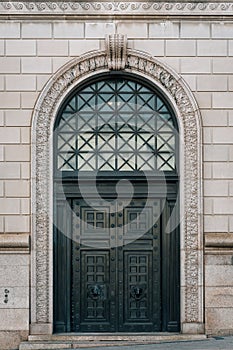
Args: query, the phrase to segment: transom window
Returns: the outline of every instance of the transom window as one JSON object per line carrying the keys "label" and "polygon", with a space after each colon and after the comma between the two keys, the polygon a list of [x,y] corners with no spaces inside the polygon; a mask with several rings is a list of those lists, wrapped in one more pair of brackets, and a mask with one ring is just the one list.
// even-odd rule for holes
{"label": "transom window", "polygon": [[174,117],[169,105],[158,92],[153,90],[147,83],[140,82],[128,77],[113,76],[84,85],[73,93],[63,106],[55,127],[55,137],[57,153],[56,158],[56,168],[58,172],[65,171],[72,172],[76,171],[127,172],[155,171],[176,172],[176,157],[177,129]]}

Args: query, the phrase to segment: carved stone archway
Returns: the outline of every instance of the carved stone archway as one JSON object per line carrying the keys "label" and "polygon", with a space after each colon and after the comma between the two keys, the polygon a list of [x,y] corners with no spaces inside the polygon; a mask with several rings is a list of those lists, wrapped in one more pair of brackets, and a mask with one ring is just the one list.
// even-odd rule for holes
{"label": "carved stone archway", "polygon": [[181,329],[183,333],[203,333],[203,269],[202,214],[201,157],[201,126],[199,110],[193,95],[184,81],[177,73],[162,63],[144,53],[133,50],[126,49],[126,41],[124,37],[119,35],[112,35],[106,42],[106,50],[92,52],[73,60],[61,68],[49,81],[41,93],[34,109],[32,136],[33,147],[32,154],[32,199],[33,203],[32,224],[32,256],[31,325],[30,334],[51,334],[53,321],[52,290],[53,279],[52,262],[52,234],[53,230],[52,221],[53,204],[52,191],[52,166],[53,162],[52,145],[52,137],[54,121],[58,110],[61,104],[70,91],[80,82],[90,76],[113,69],[118,70],[124,70],[149,79],[164,93],[176,112],[181,137],[183,144],[180,151],[181,167],[180,176],[181,190],[180,194],[181,210],[181,290]]}

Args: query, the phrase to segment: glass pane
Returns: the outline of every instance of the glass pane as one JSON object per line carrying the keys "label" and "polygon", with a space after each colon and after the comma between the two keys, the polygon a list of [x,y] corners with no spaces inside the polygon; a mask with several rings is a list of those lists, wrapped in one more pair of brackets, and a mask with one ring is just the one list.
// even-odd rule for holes
{"label": "glass pane", "polygon": [[57,170],[102,171],[152,171],[156,170],[163,171],[175,171],[176,130],[172,116],[165,101],[149,88],[138,82],[116,77],[93,83],[79,91],[68,101],[61,114],[56,135],[57,141]]}

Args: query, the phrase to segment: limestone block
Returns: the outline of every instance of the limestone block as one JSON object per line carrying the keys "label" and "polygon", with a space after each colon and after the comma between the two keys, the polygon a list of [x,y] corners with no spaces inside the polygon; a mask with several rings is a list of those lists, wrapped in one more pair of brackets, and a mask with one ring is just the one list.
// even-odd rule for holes
{"label": "limestone block", "polygon": [[66,22],[58,21],[60,22],[55,22],[53,25],[53,32],[54,38],[83,38],[84,36],[84,23],[73,21],[75,22]]}
{"label": "limestone block", "polygon": [[39,73],[37,74],[44,73],[51,73],[52,71],[52,65],[51,58],[45,57],[31,58],[33,57],[24,57],[20,60],[22,60],[22,73]]}
{"label": "limestone block", "polygon": [[128,38],[147,38],[148,36],[148,28],[147,23],[136,23],[133,21],[129,22],[119,22],[117,25],[117,32],[122,34],[126,34]]}
{"label": "limestone block", "polygon": [[149,37],[154,38],[178,38],[179,36],[179,23],[177,22],[167,21],[169,20],[165,21],[167,20],[163,21],[154,23],[149,23]]}
{"label": "limestone block", "polygon": [[206,179],[212,178],[212,163],[204,163],[203,168],[203,178]]}
{"label": "limestone block", "polygon": [[13,180],[9,181],[5,181],[5,196],[8,197],[28,197],[30,194],[30,182],[27,180]]}
{"label": "limestone block", "polygon": [[9,91],[29,91],[36,90],[36,77],[32,75],[23,75],[25,76],[19,75],[9,75],[7,76],[6,77],[6,90]]}
{"label": "limestone block", "polygon": [[19,143],[20,141],[20,132],[19,128],[13,127],[0,127],[0,141],[2,144],[15,143]]}
{"label": "limestone block", "polygon": [[0,126],[4,126],[4,113],[5,111],[4,110],[0,110]]}
{"label": "limestone block", "polygon": [[212,128],[208,127],[204,127],[203,130],[203,140],[204,144],[212,143]]}
{"label": "limestone block", "polygon": [[204,220],[204,231],[207,232],[228,232],[228,220],[227,216],[221,215],[217,215],[211,216],[209,215],[205,215]]}
{"label": "limestone block", "polygon": [[38,40],[37,43],[37,55],[40,56],[64,56],[68,55],[68,41],[66,40]]}
{"label": "limestone block", "polygon": [[230,146],[224,145],[214,145],[210,144],[212,145],[204,145],[204,161],[213,162],[219,161],[218,162],[224,161],[228,161],[229,147]]}
{"label": "limestone block", "polygon": [[204,183],[204,196],[211,196],[209,197],[216,196],[220,196],[220,197],[229,195],[228,194],[228,181],[226,180],[205,180]]}
{"label": "limestone block", "polygon": [[232,274],[233,276],[233,265],[207,265],[205,268],[205,283],[207,287],[233,287]]}
{"label": "limestone block", "polygon": [[213,95],[213,108],[222,108],[226,109],[229,108],[233,108],[233,103],[232,92],[214,92]]}
{"label": "limestone block", "polygon": [[52,26],[50,23],[42,22],[36,22],[32,23],[28,22],[29,23],[22,23],[22,38],[51,38],[52,34]]}
{"label": "limestone block", "polygon": [[0,40],[0,54],[2,57],[5,53],[4,40]]}
{"label": "limestone block", "polygon": [[[29,235],[23,234],[16,234],[18,235],[10,234],[3,234],[5,235],[0,235],[0,244],[1,248],[9,248],[11,247],[16,248],[29,247]],[[19,254],[15,253],[12,257],[12,254],[8,254],[5,252],[0,254],[0,266],[27,266],[29,267],[30,260],[30,256],[27,254]]]}
{"label": "limestone block", "polygon": [[228,78],[228,89],[229,91],[233,91],[233,75],[229,75]]}
{"label": "limestone block", "polygon": [[6,40],[6,55],[9,56],[31,56],[36,55],[36,41],[34,40]]}
{"label": "limestone block", "polygon": [[4,146],[2,145],[0,145],[0,160],[1,162],[4,161]]}
{"label": "limestone block", "polygon": [[28,335],[28,331],[0,331],[0,342],[2,349],[18,349],[19,345],[22,341],[27,340]]}
{"label": "limestone block", "polygon": [[5,89],[5,76],[1,75],[0,78],[0,91],[4,91]]}
{"label": "limestone block", "polygon": [[30,146],[28,145],[23,145],[19,144],[21,145],[9,145],[5,146],[5,160],[8,161],[29,161],[30,159]]}
{"label": "limestone block", "polygon": [[167,56],[195,56],[196,54],[196,44],[195,40],[167,40],[166,43],[166,51],[165,51]]}
{"label": "limestone block", "polygon": [[4,217],[2,216],[0,216],[0,232],[3,233],[4,233]]}
{"label": "limestone block", "polygon": [[26,109],[27,108],[33,108],[36,102],[38,96],[38,92],[22,92],[21,95],[21,107]]}
{"label": "limestone block", "polygon": [[8,232],[15,232],[13,233],[19,232],[17,233],[24,232],[30,232],[30,217],[28,216],[22,215],[18,216],[14,215],[9,215],[5,217],[5,231]]}
{"label": "limestone block", "polygon": [[29,198],[22,198],[24,199],[20,199],[21,207],[21,214],[26,215],[32,214],[31,213],[31,199]]}
{"label": "limestone block", "polygon": [[29,163],[23,162],[25,163],[21,163],[21,179],[30,179],[31,173],[30,167],[30,163]]}
{"label": "limestone block", "polygon": [[7,73],[20,73],[20,59],[15,57],[0,57],[0,73],[6,74]]}
{"label": "limestone block", "polygon": [[[229,231],[232,232],[233,232],[233,219],[232,214],[229,218]],[[232,185],[230,189],[232,195],[233,192],[232,189]],[[233,263],[233,260],[232,261]]]}
{"label": "limestone block", "polygon": [[228,112],[228,124],[229,126],[233,126],[233,110],[229,111]]}
{"label": "limestone block", "polygon": [[[0,286],[0,297],[1,295],[0,302],[0,309],[24,309],[29,308],[29,288],[25,286],[26,287],[13,287],[5,285],[4,287]],[[3,297],[7,294],[7,298]]]}
{"label": "limestone block", "polygon": [[0,163],[0,178],[5,179],[16,179],[20,178],[20,163],[15,163],[10,162],[6,163]]}
{"label": "limestone block", "polygon": [[[114,34],[116,31],[116,27],[115,23],[109,22],[98,22],[93,23],[86,23],[85,26],[85,38],[106,38],[104,37],[108,34]],[[120,31],[123,35],[124,33]]]}
{"label": "limestone block", "polygon": [[219,128],[215,127],[214,129],[213,127],[213,142],[216,144],[232,144],[233,142],[232,136],[233,134],[233,127],[225,127]]}
{"label": "limestone block", "polygon": [[164,44],[164,40],[133,40],[131,45],[134,49],[146,52],[156,57],[159,56],[164,56],[164,51],[165,49]]}
{"label": "limestone block", "polygon": [[28,330],[29,328],[29,310],[27,309],[0,309],[0,330],[5,330],[9,331],[14,330]]}
{"label": "limestone block", "polygon": [[18,92],[0,92],[0,104],[1,108],[20,108],[20,93]]}
{"label": "limestone block", "polygon": [[199,108],[205,108],[210,109],[212,105],[212,93],[210,92],[198,92],[194,93],[195,96],[196,97]]}
{"label": "limestone block", "polygon": [[213,58],[213,73],[227,73],[225,74],[233,73],[233,58],[223,57],[225,58],[221,57],[223,58]]}
{"label": "limestone block", "polygon": [[218,56],[227,56],[227,40],[198,40],[197,43],[197,55],[200,56],[207,56],[211,57]]}
{"label": "limestone block", "polygon": [[212,23],[212,38],[233,38],[233,24],[229,22],[225,22],[223,21],[219,23]]}
{"label": "limestone block", "polygon": [[31,111],[27,109],[23,110],[22,109],[20,110],[14,109],[16,110],[5,110],[5,122],[6,126],[30,126],[31,124],[31,116],[32,112]]}
{"label": "limestone block", "polygon": [[210,37],[210,24],[207,22],[202,22],[194,21],[196,22],[188,21],[183,21],[182,23],[181,21],[180,37],[183,38],[206,38]]}
{"label": "limestone block", "polygon": [[194,58],[189,57],[185,58],[181,58],[181,73],[188,73],[192,74],[197,73],[211,73],[211,61],[209,58],[205,57],[196,57]]}
{"label": "limestone block", "polygon": [[233,308],[226,307],[224,308],[214,308],[210,307],[212,308],[206,308],[206,330],[207,334],[227,334],[231,334],[233,326]]}
{"label": "limestone block", "polygon": [[20,23],[18,22],[6,21],[0,23],[0,38],[20,38]]}
{"label": "limestone block", "polygon": [[214,198],[213,203],[213,210],[214,214],[233,214],[233,198]]}
{"label": "limestone block", "polygon": [[[0,197],[3,197],[4,195],[4,183],[1,179],[0,181]],[[1,150],[1,146],[0,148]]]}
{"label": "limestone block", "polygon": [[192,91],[196,91],[196,75],[184,74],[182,74],[182,76],[185,81],[188,85],[189,87]]}
{"label": "limestone block", "polygon": [[206,196],[203,200],[204,212],[204,214],[210,214],[210,216],[213,212],[213,210],[212,206],[213,208],[212,199],[210,198],[206,198]]}
{"label": "limestone block", "polygon": [[171,57],[161,57],[160,60],[169,66],[173,69],[178,73],[180,73],[180,60],[179,58]]}
{"label": "limestone block", "polygon": [[[215,255],[206,255],[205,258],[205,265],[232,265],[232,256],[230,255],[221,255],[221,253],[217,254],[219,255],[213,254]],[[215,235],[215,234],[219,237],[220,235],[224,235],[223,234],[216,234],[217,233],[213,234],[210,234],[211,235]],[[205,237],[206,235],[208,236],[209,234],[206,234],[205,233]],[[227,234],[229,233],[225,234],[225,235],[229,235]]]}
{"label": "limestone block", "polygon": [[39,75],[36,77],[37,81],[37,91],[41,91],[44,86],[50,78],[50,75]]}
{"label": "limestone block", "polygon": [[[20,131],[21,133],[21,143],[25,143],[29,144],[31,141],[31,129],[28,127],[21,127]],[[35,95],[34,96],[35,98]]]}
{"label": "limestone block", "polygon": [[219,75],[215,76],[214,75],[210,76],[203,75],[201,76],[197,76],[197,90],[200,91],[227,91],[228,87],[228,77]]}
{"label": "limestone block", "polygon": [[29,266],[23,265],[15,266],[11,265],[9,266],[5,265],[1,265],[0,268],[0,287],[4,288],[17,287],[28,287],[29,285]]}
{"label": "limestone block", "polygon": [[233,167],[233,163],[222,163],[215,162],[217,163],[213,163],[213,178],[219,178],[228,179],[226,178],[232,179]]}
{"label": "limestone block", "polygon": [[52,59],[52,69],[53,73],[55,72],[68,62],[72,59],[69,57],[55,57],[53,58]]}
{"label": "limestone block", "polygon": [[227,126],[228,124],[228,112],[225,110],[202,110],[201,114],[204,127],[205,126]]}
{"label": "limestone block", "polygon": [[20,200],[16,198],[9,199],[7,198],[0,198],[0,202],[1,214],[19,214],[20,212]]}
{"label": "limestone block", "polygon": [[79,56],[89,51],[98,50],[99,48],[99,40],[69,40],[69,52],[71,56]]}

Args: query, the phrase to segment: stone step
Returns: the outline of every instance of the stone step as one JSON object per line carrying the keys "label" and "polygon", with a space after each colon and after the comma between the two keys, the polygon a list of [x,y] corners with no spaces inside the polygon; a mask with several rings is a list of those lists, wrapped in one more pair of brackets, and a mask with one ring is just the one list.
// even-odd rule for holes
{"label": "stone step", "polygon": [[47,335],[29,336],[29,342],[22,342],[20,345],[19,350],[50,350],[61,349],[65,350],[79,348],[88,348],[114,346],[125,346],[142,345],[178,341],[202,340],[207,337],[204,335],[197,335],[169,334],[153,335],[149,334],[139,335],[104,335],[106,334],[98,335],[85,335],[79,336],[69,334],[71,335]]}

